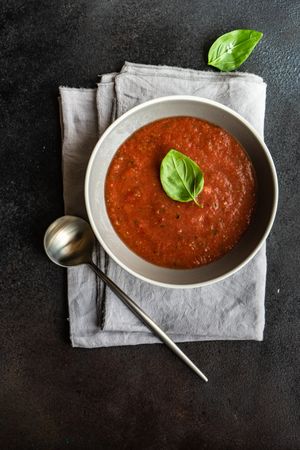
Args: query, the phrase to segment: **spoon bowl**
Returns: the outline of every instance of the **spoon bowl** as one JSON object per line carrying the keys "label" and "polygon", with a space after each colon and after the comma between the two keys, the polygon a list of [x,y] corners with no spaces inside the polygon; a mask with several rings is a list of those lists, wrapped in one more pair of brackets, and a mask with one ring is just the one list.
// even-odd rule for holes
{"label": "spoon bowl", "polygon": [[51,224],[46,231],[44,238],[44,247],[47,255],[53,262],[63,267],[76,266],[82,264],[90,264],[92,260],[92,252],[95,240],[94,235],[89,224],[84,220],[78,217],[67,215],[58,219]]}

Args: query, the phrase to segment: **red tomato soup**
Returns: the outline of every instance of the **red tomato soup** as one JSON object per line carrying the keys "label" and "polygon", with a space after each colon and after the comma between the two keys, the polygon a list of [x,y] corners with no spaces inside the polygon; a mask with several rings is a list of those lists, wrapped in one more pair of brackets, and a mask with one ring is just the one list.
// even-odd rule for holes
{"label": "red tomato soup", "polygon": [[[255,203],[256,190],[254,169],[244,149],[230,134],[223,129],[205,121],[191,117],[170,117],[153,122],[138,130],[121,145],[112,161],[107,174],[105,191],[107,211],[113,226],[124,243],[139,256],[156,265],[172,268],[191,268],[207,264],[225,255],[239,240],[249,224]],[[204,174],[204,187],[197,200],[203,207],[199,207],[193,201],[186,203],[175,201],[168,197],[161,186],[160,177],[160,163],[170,149],[175,149],[185,154],[197,163]]]}

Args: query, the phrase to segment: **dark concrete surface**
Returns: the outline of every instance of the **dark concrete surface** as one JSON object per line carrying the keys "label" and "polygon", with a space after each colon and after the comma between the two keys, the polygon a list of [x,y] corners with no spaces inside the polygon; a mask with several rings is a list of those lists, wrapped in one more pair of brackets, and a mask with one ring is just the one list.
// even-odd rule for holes
{"label": "dark concrete surface", "polygon": [[[299,449],[299,327],[299,54],[299,1],[286,1],[130,0],[20,1],[0,2],[1,82],[0,119],[1,135],[1,166],[0,189],[1,209],[0,380],[0,449],[180,449]],[[264,38],[241,69],[261,75],[268,84],[265,138],[273,156],[279,175],[280,195],[278,215],[268,242],[268,272],[266,302],[265,342],[209,342],[180,345],[210,378],[206,386],[161,345],[88,350],[71,348],[68,337],[65,272],[47,261],[42,248],[42,236],[48,224],[63,213],[60,155],[60,136],[57,101],[58,85],[93,86],[99,74],[120,69],[124,60],[144,63],[177,65],[206,70],[205,56],[212,41],[222,33],[237,28],[253,28],[264,32]]]}

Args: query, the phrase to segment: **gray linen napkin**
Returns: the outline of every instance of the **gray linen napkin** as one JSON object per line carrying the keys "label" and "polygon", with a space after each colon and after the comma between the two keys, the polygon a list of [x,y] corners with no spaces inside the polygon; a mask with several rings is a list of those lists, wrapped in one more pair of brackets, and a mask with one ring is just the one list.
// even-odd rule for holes
{"label": "gray linen napkin", "polygon": [[[97,89],[79,89],[60,87],[60,95],[63,147],[63,165],[65,213],[86,217],[83,194],[85,169],[91,152],[99,136],[114,119],[136,105],[155,97],[178,94],[186,94],[210,98],[230,107],[245,117],[263,135],[266,87],[262,79],[256,75],[245,73],[224,74],[161,66],[154,66],[126,63],[120,73],[103,75]],[[256,257],[237,273],[224,281],[201,288],[180,290],[157,287],[134,278],[110,259],[98,245],[95,251],[94,260],[126,292],[176,341],[263,339],[264,319],[264,302],[266,271],[265,244]],[[72,346],[92,347],[126,345],[159,342],[110,290],[105,288],[87,267],[68,269],[68,292],[71,338]],[[99,325],[99,317],[103,314],[103,330]]]}

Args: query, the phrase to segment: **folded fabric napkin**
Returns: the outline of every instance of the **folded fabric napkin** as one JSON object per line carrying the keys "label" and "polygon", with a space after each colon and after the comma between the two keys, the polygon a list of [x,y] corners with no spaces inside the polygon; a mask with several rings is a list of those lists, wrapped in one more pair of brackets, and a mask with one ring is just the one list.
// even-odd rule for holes
{"label": "folded fabric napkin", "polygon": [[[156,97],[179,94],[188,94],[213,99],[233,109],[243,116],[263,135],[266,85],[260,77],[246,73],[216,73],[162,66],[153,66],[125,63],[120,73],[105,74],[95,89],[60,88],[64,197],[66,213],[86,217],[84,201],[84,176],[90,154],[99,137],[114,119],[138,104]],[[95,262],[127,293],[176,341],[223,340],[262,340],[264,325],[264,301],[266,274],[266,258],[265,245],[253,259],[236,274],[221,282],[201,288],[177,290],[157,287],[137,279],[125,271],[104,253],[99,244],[94,253]],[[92,347],[129,345],[160,342],[121,302],[114,294],[99,281],[87,266],[68,269],[68,294],[71,340],[73,346]]]}

